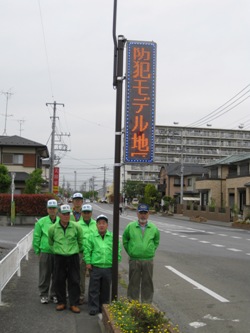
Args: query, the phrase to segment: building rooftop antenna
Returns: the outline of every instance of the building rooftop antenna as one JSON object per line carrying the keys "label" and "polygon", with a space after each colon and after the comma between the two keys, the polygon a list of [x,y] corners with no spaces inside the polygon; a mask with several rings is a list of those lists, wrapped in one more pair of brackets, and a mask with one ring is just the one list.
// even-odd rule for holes
{"label": "building rooftop antenna", "polygon": [[3,135],[6,135],[7,137],[7,130],[6,132],[7,122],[7,118],[11,116],[14,116],[12,115],[8,115],[8,101],[11,95],[12,95],[14,94],[9,91],[7,92],[3,92],[3,91],[0,93],[6,96],[6,105],[5,116],[4,114],[5,118],[5,125]]}

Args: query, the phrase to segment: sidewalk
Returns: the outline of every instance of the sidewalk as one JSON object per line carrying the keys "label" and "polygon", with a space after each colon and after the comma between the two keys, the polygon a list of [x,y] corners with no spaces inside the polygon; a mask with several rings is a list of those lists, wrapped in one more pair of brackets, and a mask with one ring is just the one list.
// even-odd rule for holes
{"label": "sidewalk", "polygon": [[2,293],[2,300],[3,304],[0,307],[0,327],[1,333],[51,333],[55,332],[66,333],[101,333],[101,328],[98,316],[90,316],[88,313],[87,304],[81,305],[81,314],[73,314],[69,309],[60,312],[55,310],[55,304],[51,303],[47,304],[41,304],[38,289],[38,258],[31,249],[29,253],[29,260],[22,259],[21,270],[21,277],[15,275],[10,281],[4,289]]}
{"label": "sidewalk", "polygon": [[201,224],[199,225],[205,224],[218,226],[223,227],[228,227],[230,228],[232,224],[232,222],[224,222],[220,221],[208,220],[205,222],[194,222],[189,220],[191,219],[187,216],[183,216],[182,214],[175,214],[172,216],[165,216],[166,219],[179,220],[186,221],[192,223]]}

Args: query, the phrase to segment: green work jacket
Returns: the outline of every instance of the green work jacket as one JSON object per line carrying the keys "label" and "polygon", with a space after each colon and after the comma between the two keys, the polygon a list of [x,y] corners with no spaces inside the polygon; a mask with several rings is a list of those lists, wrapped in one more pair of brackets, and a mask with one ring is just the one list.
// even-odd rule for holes
{"label": "green work jacket", "polygon": [[75,222],[69,221],[67,228],[65,230],[61,225],[59,220],[50,228],[48,233],[49,239],[49,245],[53,248],[53,253],[65,256],[69,256],[77,253],[82,252],[83,244],[83,233],[82,229],[79,224]]}
{"label": "green work jacket", "polygon": [[[95,266],[102,268],[111,268],[112,266],[113,241],[113,233],[107,230],[104,238],[100,235],[98,231],[90,234],[84,247],[84,259],[86,263]],[[121,246],[119,241],[118,250],[118,261],[121,262]]]}
{"label": "green work jacket", "polygon": [[91,218],[89,224],[88,224],[82,219],[83,220],[79,220],[79,223],[82,228],[83,232],[83,247],[86,242],[88,238],[90,235],[91,234],[97,231],[96,221],[95,220]]}
{"label": "green work jacket", "polygon": [[123,236],[123,245],[125,249],[131,260],[151,260],[155,257],[155,252],[159,244],[160,238],[160,234],[158,228],[151,222],[149,220],[143,234],[140,226],[138,221],[133,221],[128,224],[124,231]]}
{"label": "green work jacket", "polygon": [[[49,215],[46,216],[41,218],[36,222],[34,229],[33,238],[33,243],[32,243],[34,251],[37,255],[41,252],[46,253],[52,253],[52,251],[50,246],[48,242],[48,231],[50,227],[54,224],[51,220]],[[56,222],[60,220],[58,216],[56,218]]]}

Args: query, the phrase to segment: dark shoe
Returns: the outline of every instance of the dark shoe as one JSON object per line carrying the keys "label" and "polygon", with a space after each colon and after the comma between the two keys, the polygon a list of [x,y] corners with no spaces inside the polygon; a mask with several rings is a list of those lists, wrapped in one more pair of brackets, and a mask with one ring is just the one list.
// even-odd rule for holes
{"label": "dark shoe", "polygon": [[75,313],[80,313],[80,311],[79,307],[75,306],[70,306],[70,310]]}
{"label": "dark shoe", "polygon": [[90,310],[89,313],[89,315],[93,316],[97,314],[98,312],[94,310]]}
{"label": "dark shoe", "polygon": [[66,305],[64,304],[59,304],[56,306],[56,310],[58,311],[62,311],[66,309]]}
{"label": "dark shoe", "polygon": [[80,306],[81,305],[82,305],[86,303],[85,300],[85,298],[84,297],[80,297],[78,302]]}

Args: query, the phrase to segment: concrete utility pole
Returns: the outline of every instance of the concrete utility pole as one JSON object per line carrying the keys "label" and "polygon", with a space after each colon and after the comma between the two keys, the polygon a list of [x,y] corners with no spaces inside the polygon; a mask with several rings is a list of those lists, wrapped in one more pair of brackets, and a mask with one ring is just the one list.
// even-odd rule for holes
{"label": "concrete utility pole", "polygon": [[49,192],[53,193],[53,181],[54,165],[55,153],[54,155],[55,146],[54,148],[55,142],[55,134],[56,116],[56,106],[58,105],[62,105],[64,108],[64,104],[60,103],[57,103],[55,100],[54,103],[46,103],[46,106],[51,105],[53,105],[53,110],[52,125],[51,144],[51,153],[50,160],[49,179]]}
{"label": "concrete utility pole", "polygon": [[107,188],[106,190],[106,171],[110,169],[106,167],[106,165],[103,166],[105,167],[100,167],[101,170],[102,168],[104,172],[103,187],[103,198],[105,196]]}
{"label": "concrete utility pole", "polygon": [[76,193],[77,183],[77,173],[78,172],[74,171],[74,190]]}
{"label": "concrete utility pole", "polygon": [[7,118],[11,116],[12,116],[14,115],[10,115],[6,114],[8,113],[8,101],[10,96],[14,94],[10,92],[2,92],[2,95],[3,93],[6,97],[6,104],[5,119],[5,125],[3,135],[7,135],[7,129],[6,131],[7,123]]}

